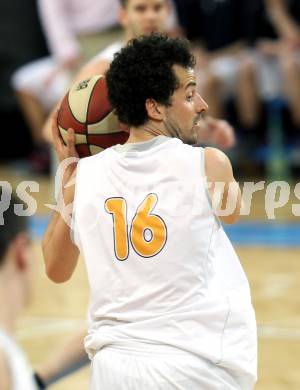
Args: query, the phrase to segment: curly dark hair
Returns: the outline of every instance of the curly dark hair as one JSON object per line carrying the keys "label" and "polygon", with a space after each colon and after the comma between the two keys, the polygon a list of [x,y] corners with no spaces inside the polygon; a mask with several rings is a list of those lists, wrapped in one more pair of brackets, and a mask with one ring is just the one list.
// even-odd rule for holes
{"label": "curly dark hair", "polygon": [[120,52],[116,54],[106,75],[109,99],[120,121],[130,126],[141,126],[147,122],[148,117],[145,105],[146,100],[151,98],[161,104],[167,106],[171,106],[171,97],[176,89],[180,86],[172,67],[176,64],[186,68],[193,68],[195,64],[195,60],[189,49],[189,42],[185,39],[178,39],[170,38],[165,35],[155,33],[145,37],[141,37],[131,40]]}

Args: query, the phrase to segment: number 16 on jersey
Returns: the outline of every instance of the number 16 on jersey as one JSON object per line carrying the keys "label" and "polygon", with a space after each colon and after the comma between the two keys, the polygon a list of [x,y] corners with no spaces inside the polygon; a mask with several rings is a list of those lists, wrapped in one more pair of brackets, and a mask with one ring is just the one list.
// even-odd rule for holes
{"label": "number 16 on jersey", "polygon": [[167,228],[163,219],[159,216],[152,213],[158,201],[158,196],[153,193],[147,195],[145,199],[137,209],[129,227],[127,219],[127,204],[125,198],[116,197],[110,198],[105,201],[105,210],[112,215],[113,223],[114,249],[117,260],[123,261],[128,258],[130,249],[129,246],[129,240],[134,251],[141,257],[149,258],[157,255],[165,246],[167,239]]}

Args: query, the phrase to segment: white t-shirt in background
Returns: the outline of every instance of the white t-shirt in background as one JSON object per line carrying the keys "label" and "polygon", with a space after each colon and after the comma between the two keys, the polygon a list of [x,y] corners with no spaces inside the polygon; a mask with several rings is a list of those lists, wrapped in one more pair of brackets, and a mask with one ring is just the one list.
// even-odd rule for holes
{"label": "white t-shirt in background", "polygon": [[11,385],[10,390],[38,390],[33,378],[33,373],[30,367],[24,354],[20,348],[16,343],[4,330],[0,329],[0,349],[1,353],[3,353],[10,371],[10,377]]}

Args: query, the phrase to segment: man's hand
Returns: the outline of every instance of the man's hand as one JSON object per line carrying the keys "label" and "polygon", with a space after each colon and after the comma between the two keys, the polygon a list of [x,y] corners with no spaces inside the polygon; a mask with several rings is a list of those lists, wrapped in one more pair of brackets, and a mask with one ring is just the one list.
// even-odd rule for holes
{"label": "man's hand", "polygon": [[55,112],[52,121],[52,133],[53,145],[59,161],[60,163],[68,158],[73,158],[77,160],[77,161],[73,163],[68,165],[64,172],[62,183],[62,187],[63,189],[73,174],[76,168],[79,157],[75,147],[75,136],[73,128],[68,129],[67,144],[64,143],[60,134],[59,129],[57,123],[58,112]]}
{"label": "man's hand", "polygon": [[64,143],[60,134],[59,129],[57,124],[58,112],[58,111],[53,115],[52,122],[52,130],[53,144],[57,155],[60,162],[61,162],[65,159],[71,157],[79,158],[79,156],[76,150],[75,145],[75,134],[73,129],[69,128],[68,131],[67,144]]}
{"label": "man's hand", "polygon": [[202,143],[207,144],[214,145],[222,149],[228,149],[234,146],[236,141],[233,127],[225,120],[220,120],[210,117],[206,117],[199,123],[198,128],[198,143]]}

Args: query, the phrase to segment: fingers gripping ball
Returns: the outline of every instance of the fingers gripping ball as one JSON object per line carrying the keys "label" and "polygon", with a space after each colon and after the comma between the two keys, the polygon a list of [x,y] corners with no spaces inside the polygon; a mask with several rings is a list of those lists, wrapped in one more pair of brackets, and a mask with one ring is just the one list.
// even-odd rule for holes
{"label": "fingers gripping ball", "polygon": [[108,94],[105,76],[98,75],[74,84],[64,98],[59,109],[57,121],[61,136],[65,143],[67,139],[67,130],[70,128],[74,129],[76,149],[80,157],[86,157],[100,152],[113,145],[125,143],[129,136],[128,127],[119,123],[117,118],[113,111],[108,99]]}

